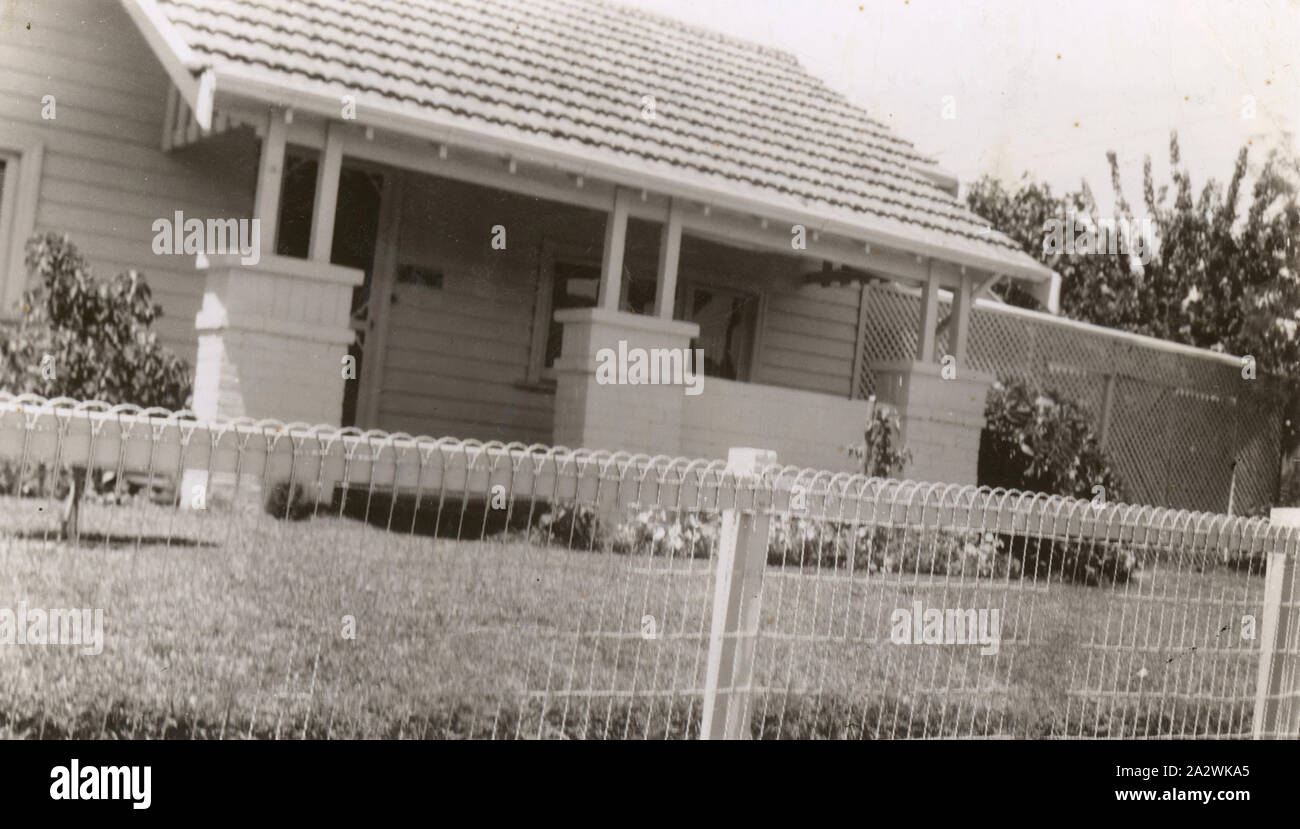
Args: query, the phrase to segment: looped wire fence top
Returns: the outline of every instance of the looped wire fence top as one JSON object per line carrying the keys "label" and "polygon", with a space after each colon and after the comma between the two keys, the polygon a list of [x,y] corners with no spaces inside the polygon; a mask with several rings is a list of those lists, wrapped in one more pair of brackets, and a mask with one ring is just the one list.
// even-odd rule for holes
{"label": "looped wire fence top", "polygon": [[1265,623],[1293,607],[1300,531],[1256,519],[948,484],[881,479],[764,463],[682,458],[409,435],[268,420],[198,421],[190,413],[0,394],[0,565],[10,577],[0,607],[100,608],[105,619],[102,652],[86,656],[76,648],[0,648],[7,675],[18,677],[0,707],[0,733],[50,737],[691,737],[740,729],[754,737],[1236,737],[1295,733],[1297,628]]}

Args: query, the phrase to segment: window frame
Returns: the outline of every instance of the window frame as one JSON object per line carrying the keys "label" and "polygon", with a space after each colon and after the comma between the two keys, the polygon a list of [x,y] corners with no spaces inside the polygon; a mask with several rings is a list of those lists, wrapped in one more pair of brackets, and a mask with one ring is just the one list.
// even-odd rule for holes
{"label": "window frame", "polygon": [[[8,286],[11,265],[10,256],[14,223],[14,204],[16,200],[17,180],[21,172],[21,160],[17,154],[0,147],[0,161],[4,166],[3,177],[0,181],[0,269],[0,296],[7,299],[9,292]],[[7,301],[1,315],[7,315],[9,310]]]}
{"label": "window frame", "polygon": [[759,359],[767,296],[766,292],[705,280],[689,279],[679,280],[679,303],[682,320],[692,321],[695,292],[701,290],[732,296],[753,302],[752,321],[753,328],[748,346],[744,351],[744,363],[738,367],[737,378],[729,382],[753,383],[760,363]]}
{"label": "window frame", "polygon": [[546,241],[539,250],[537,290],[534,306],[533,326],[526,380],[531,385],[550,385],[555,382],[556,374],[554,368],[545,366],[545,358],[551,324],[554,312],[553,303],[556,264],[569,264],[585,267],[601,268],[601,257],[582,247]]}
{"label": "window frame", "polygon": [[27,274],[25,264],[25,243],[34,232],[44,147],[40,141],[25,145],[0,142],[0,154],[6,165],[3,191],[0,195],[0,320],[12,320],[20,316],[21,301],[27,285]]}

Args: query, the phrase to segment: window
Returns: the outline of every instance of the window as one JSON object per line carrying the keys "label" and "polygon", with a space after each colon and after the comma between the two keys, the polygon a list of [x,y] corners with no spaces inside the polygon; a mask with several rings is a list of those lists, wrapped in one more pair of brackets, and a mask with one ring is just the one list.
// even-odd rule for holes
{"label": "window", "polygon": [[547,315],[549,326],[545,349],[544,369],[551,369],[560,354],[562,343],[562,324],[554,320],[554,312],[562,309],[594,307],[597,303],[600,277],[600,266],[559,261],[554,264],[550,311]]}
{"label": "window", "polygon": [[[534,321],[534,333],[527,382],[536,383],[553,378],[552,368],[561,351],[563,325],[554,320],[554,313],[562,309],[595,307],[598,301],[601,270],[600,260],[580,249],[562,249],[548,244],[542,254]],[[620,311],[646,315],[653,314],[657,287],[655,274],[651,272],[641,273],[625,265],[620,296]]]}
{"label": "window", "polygon": [[[13,213],[14,191],[18,190],[18,166],[15,158],[0,152],[0,299],[8,299],[14,290],[7,285],[10,280],[19,282],[18,292],[20,296],[26,281],[26,270],[21,269],[21,276],[8,273],[13,264],[11,256],[15,245],[20,252],[27,239],[14,239]],[[7,306],[0,309],[0,316],[7,316],[15,310]]]}
{"label": "window", "polygon": [[648,277],[639,274],[635,274],[625,269],[620,298],[620,309],[627,312],[645,315],[653,315],[657,284],[655,274]]}
{"label": "window", "polygon": [[286,149],[281,185],[281,194],[276,233],[276,254],[301,259],[307,258],[311,228],[317,170],[317,160],[292,147]]}
{"label": "window", "polygon": [[26,284],[27,271],[24,260],[25,243],[34,231],[44,145],[37,142],[24,147],[0,147],[0,318],[12,318],[18,314]]}
{"label": "window", "polygon": [[757,325],[758,297],[738,291],[692,284],[687,291],[686,319],[700,325],[700,335],[690,346],[703,350],[704,373],[706,377],[745,381],[749,379],[755,332]]}

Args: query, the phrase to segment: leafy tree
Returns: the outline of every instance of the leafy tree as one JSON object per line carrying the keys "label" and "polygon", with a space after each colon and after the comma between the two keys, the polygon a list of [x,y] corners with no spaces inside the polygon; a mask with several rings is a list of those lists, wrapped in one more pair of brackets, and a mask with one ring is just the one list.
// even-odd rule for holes
{"label": "leafy tree", "polygon": [[[15,393],[36,393],[50,398],[59,397],[180,409],[187,408],[191,389],[190,369],[186,362],[162,346],[151,326],[161,315],[143,275],[133,271],[105,280],[98,279],[66,235],[47,234],[34,236],[27,244],[26,260],[29,271],[37,277],[36,285],[24,295],[22,316],[15,328],[0,332],[0,388]],[[75,534],[79,501],[86,485],[86,470],[72,470],[62,514],[64,536]]]}
{"label": "leafy tree", "polygon": [[[1125,253],[1064,253],[1045,249],[1045,225],[1073,211],[1097,228],[1097,250],[1108,249],[1110,237],[1138,224],[1121,185],[1116,154],[1107,153],[1116,199],[1112,210],[1120,229],[1110,229],[1100,219],[1098,206],[1086,182],[1077,191],[1056,195],[1048,185],[1023,178],[1015,192],[987,175],[973,184],[967,195],[968,206],[1062,276],[1061,314],[1068,317],[1217,351],[1254,356],[1260,371],[1286,376],[1300,373],[1300,264],[1297,260],[1297,241],[1300,237],[1300,166],[1295,159],[1274,151],[1255,176],[1246,210],[1239,209],[1247,175],[1249,148],[1241,148],[1226,188],[1211,179],[1195,195],[1189,172],[1182,166],[1177,136],[1171,135],[1169,149],[1173,183],[1156,187],[1149,155],[1144,163],[1143,202],[1155,234],[1155,247],[1146,263]],[[1033,300],[1023,293],[1003,294],[1013,303],[1032,307]]]}
{"label": "leafy tree", "polygon": [[[1142,202],[1155,235],[1155,246],[1146,262],[1125,253],[1064,253],[1047,249],[1046,223],[1074,211],[1097,229],[1097,250],[1109,250],[1111,235],[1138,224],[1122,188],[1116,154],[1107,153],[1115,198],[1112,214],[1119,227],[1112,229],[1100,221],[1098,206],[1086,181],[1075,191],[1055,195],[1049,186],[1024,177],[1014,192],[987,175],[970,187],[968,205],[1062,277],[1060,307],[1063,316],[1216,351],[1255,357],[1257,371],[1285,381],[1288,402],[1282,449],[1289,456],[1300,441],[1300,393],[1295,386],[1300,373],[1300,263],[1297,259],[1300,225],[1300,159],[1274,150],[1254,174],[1248,196],[1249,146],[1239,150],[1226,188],[1211,178],[1197,192],[1182,161],[1176,132],[1168,142],[1172,182],[1156,187],[1149,155],[1144,162]],[[1027,308],[1038,304],[1023,291],[1003,288],[1004,300]]]}

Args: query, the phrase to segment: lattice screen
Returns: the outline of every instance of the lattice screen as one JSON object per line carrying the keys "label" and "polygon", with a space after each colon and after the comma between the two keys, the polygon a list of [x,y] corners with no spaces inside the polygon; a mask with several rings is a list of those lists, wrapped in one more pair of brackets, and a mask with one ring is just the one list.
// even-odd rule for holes
{"label": "lattice screen", "polygon": [[[1004,379],[1031,378],[1070,397],[1093,414],[1100,433],[1109,379],[1113,385],[1110,420],[1104,443],[1128,489],[1127,499],[1136,503],[1221,512],[1242,513],[1269,504],[1277,487],[1284,406],[1274,383],[1264,378],[1245,382],[1235,366],[1221,361],[1163,351],[1105,333],[1083,330],[1049,318],[1030,318],[985,307],[972,311],[969,348],[971,367]],[[920,299],[887,286],[872,285],[866,290],[867,314],[861,384],[864,395],[875,393],[873,362],[911,359],[916,352]],[[948,354],[948,332],[945,328],[935,344],[940,354]],[[948,316],[948,303],[940,303],[940,320]]]}

